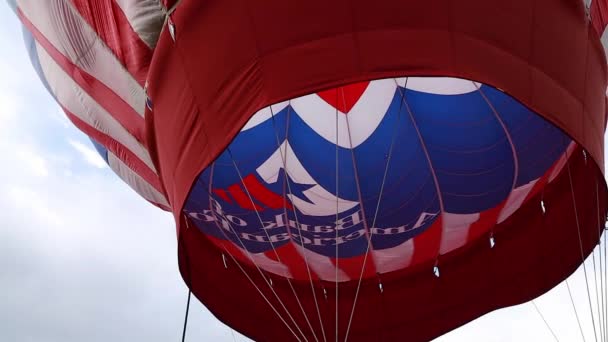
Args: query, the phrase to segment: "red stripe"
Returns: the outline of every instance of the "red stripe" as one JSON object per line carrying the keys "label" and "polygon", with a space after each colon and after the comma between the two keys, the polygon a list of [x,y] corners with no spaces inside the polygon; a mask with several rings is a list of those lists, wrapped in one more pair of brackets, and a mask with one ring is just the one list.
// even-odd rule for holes
{"label": "red stripe", "polygon": [[355,106],[367,88],[370,82],[360,82],[341,87],[318,92],[317,95],[329,104],[343,113],[347,114]]}
{"label": "red stripe", "polygon": [[[231,241],[218,238],[211,235],[205,234],[206,239],[207,238],[217,246],[219,247],[221,251],[233,256],[240,264],[244,264],[252,266],[256,266],[254,264],[244,251],[236,245]],[[225,256],[226,260],[226,264],[229,268],[229,263],[235,262],[229,256]],[[220,263],[224,261],[219,260]]]}
{"label": "red stripe", "polygon": [[217,188],[212,190],[214,194],[218,195],[221,199],[228,203],[232,204],[232,201],[228,195],[225,190]]}
{"label": "red stripe", "polygon": [[252,203],[251,199],[247,196],[238,184],[234,184],[229,187],[228,191],[235,200],[239,206],[245,209],[252,210],[263,211],[263,208],[254,203]]}
{"label": "red stripe", "polygon": [[161,0],[161,2],[166,9],[169,9],[176,4],[178,0]]}
{"label": "red stripe", "polygon": [[438,258],[439,254],[443,227],[442,216],[440,215],[438,219],[424,232],[413,238],[414,247],[414,251],[410,265],[411,266],[424,262]]}
{"label": "red stripe", "polygon": [[111,137],[104,133],[99,131],[85,122],[62,106],[64,111],[68,117],[76,127],[112,152],[132,170],[140,176],[154,188],[162,194],[166,194],[158,177],[153,170],[152,170],[132,152],[123,145],[118,142]]}
{"label": "red stripe", "polygon": [[[369,249],[367,259],[365,262],[365,268],[362,276],[362,270],[365,257],[365,254],[358,256],[347,258],[339,258],[337,265],[339,269],[343,272],[352,280],[357,280],[361,278],[366,279],[376,275],[376,271],[375,264],[373,257],[373,252],[370,245],[370,251]],[[332,263],[336,266],[336,258],[331,258]]]}
{"label": "red stripe", "polygon": [[491,209],[481,212],[478,220],[471,224],[467,236],[465,245],[475,240],[484,234],[488,233],[491,228],[495,226],[497,222],[501,212],[506,204],[507,204],[508,198],[507,198],[498,205]]}
{"label": "red stripe", "polygon": [[252,197],[259,201],[266,206],[273,209],[278,209],[286,207],[289,209],[293,209],[291,203],[287,201],[281,196],[269,190],[260,183],[256,176],[250,174],[243,179],[243,183],[250,193]]}
{"label": "red stripe", "polygon": [[[22,11],[18,8],[18,14],[25,27],[29,30],[38,42],[60,67],[88,94],[111,115],[130,133],[140,142],[144,142],[145,132],[145,121],[131,106],[104,84],[74,64],[55,47],[51,43],[26,17]],[[71,17],[72,22],[77,19]],[[67,21],[71,18],[65,18]]]}
{"label": "red stripe", "polygon": [[591,8],[590,8],[592,23],[597,33],[601,37],[605,29],[607,24],[608,14],[608,5],[605,0],[593,0],[591,4]]}
{"label": "red stripe", "polygon": [[299,252],[294,245],[295,242],[291,241],[288,243],[275,249],[276,253],[273,250],[263,253],[269,258],[278,262],[277,255],[278,254],[281,263],[288,267],[290,273],[293,279],[302,280],[319,280],[318,276],[311,267],[309,267],[310,273],[310,279],[306,267],[306,262],[303,256]]}
{"label": "red stripe", "polygon": [[133,77],[143,86],[145,82],[149,66],[152,56],[152,51],[141,39],[139,35],[134,31],[128,19],[122,10],[114,0],[70,0],[79,13],[110,49]]}

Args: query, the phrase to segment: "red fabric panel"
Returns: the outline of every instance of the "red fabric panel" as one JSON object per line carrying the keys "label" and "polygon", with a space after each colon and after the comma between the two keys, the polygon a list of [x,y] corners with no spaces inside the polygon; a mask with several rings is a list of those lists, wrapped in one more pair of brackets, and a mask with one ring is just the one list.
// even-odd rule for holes
{"label": "red fabric panel", "polygon": [[593,25],[595,29],[598,34],[598,37],[602,35],[608,23],[608,1],[604,0],[593,0],[591,4],[590,12]]}
{"label": "red fabric panel", "polygon": [[105,45],[109,47],[117,58],[125,67],[130,74],[143,86],[146,79],[149,65],[152,55],[152,50],[143,42],[139,36],[133,29],[127,18],[118,5],[115,0],[70,0],[81,15],[99,36]]}
{"label": "red fabric panel", "polygon": [[61,68],[88,94],[102,107],[111,115],[130,133],[140,142],[144,142],[145,135],[144,130],[145,121],[131,106],[100,81],[74,64],[53,45],[46,38],[29,20],[19,9],[18,11],[19,17],[26,28],[30,31],[37,41]]}
{"label": "red fabric panel", "polygon": [[175,5],[179,0],[161,0],[162,5],[166,8],[169,9]]}
{"label": "red fabric panel", "polygon": [[260,183],[254,175],[248,175],[243,179],[243,183],[245,187],[252,197],[260,202],[265,206],[273,209],[277,209],[285,207],[289,209],[293,209],[293,208],[290,202],[286,201],[286,199],[269,190]]}

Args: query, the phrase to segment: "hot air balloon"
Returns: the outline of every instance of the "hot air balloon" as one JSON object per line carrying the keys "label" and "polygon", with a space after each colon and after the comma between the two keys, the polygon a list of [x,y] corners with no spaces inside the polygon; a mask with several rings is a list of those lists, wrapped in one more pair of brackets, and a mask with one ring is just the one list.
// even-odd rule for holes
{"label": "hot air balloon", "polygon": [[597,244],[606,221],[607,191],[603,175],[603,133],[606,126],[606,58],[601,38],[608,22],[608,3],[604,0],[590,2],[545,0],[319,1],[247,1],[17,0],[14,7],[23,24],[33,66],[72,122],[88,135],[114,172],[149,202],[173,213],[176,221],[180,272],[189,289],[216,317],[243,334],[259,341],[423,341],[432,339],[493,310],[531,300],[557,285],[574,271]]}

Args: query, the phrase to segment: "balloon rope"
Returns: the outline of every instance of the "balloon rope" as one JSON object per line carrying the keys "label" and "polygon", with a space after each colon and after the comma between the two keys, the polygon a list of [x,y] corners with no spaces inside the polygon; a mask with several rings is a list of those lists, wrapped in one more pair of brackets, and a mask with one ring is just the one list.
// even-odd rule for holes
{"label": "balloon rope", "polygon": [[[184,252],[184,257],[186,265],[187,275],[187,284],[188,290],[187,303],[185,313],[183,329],[182,334],[182,342],[184,342],[186,334],[190,303],[191,296],[192,278],[191,274],[190,261],[185,242],[184,243],[181,233],[178,239],[178,245],[181,244]],[[189,223],[188,219],[184,214],[184,221],[186,226],[186,230],[189,229]]]}
{"label": "balloon rope", "polygon": [[[336,241],[335,248],[335,292],[336,296],[335,301],[335,342],[339,342],[339,283],[338,279],[339,269],[339,244],[337,243],[339,235],[337,227],[335,227],[335,237]],[[336,195],[335,193],[336,201],[336,226],[339,221],[339,113],[337,107],[335,109],[335,124],[336,128],[335,133],[336,137],[335,150],[335,169]],[[338,104],[338,92],[336,89],[336,94],[335,103]]]}
{"label": "balloon rope", "polygon": [[510,133],[498,112],[485,93],[483,89],[476,83],[472,82],[483,99],[491,110],[499,124],[500,124],[505,135],[509,143],[511,150],[514,163],[514,173],[511,190],[515,189],[517,182],[519,171],[519,159],[517,155],[517,151],[514,143]]}
{"label": "balloon rope", "polygon": [[[230,220],[224,220],[227,222],[232,234],[237,238],[242,249],[253,264],[264,281],[289,317],[290,317],[296,328],[304,338],[305,342],[307,340],[297,324],[272,286],[249,251],[244,245],[243,241],[234,229]],[[302,341],[299,335],[297,335],[291,327],[263,293],[243,268],[235,257],[230,253],[226,247],[222,244],[224,250],[237,265],[242,272],[249,280],[251,284],[255,287],[258,292],[269,305],[284,325],[285,325],[298,341]],[[215,163],[213,163],[211,167],[209,187],[207,191],[208,192],[211,212],[217,227],[222,233],[226,241],[232,241],[225,233],[223,228],[219,226],[216,210],[213,204],[214,199],[212,195],[212,186]]]}
{"label": "balloon rope", "polygon": [[[598,237],[599,245],[593,250],[592,255],[594,274],[595,287],[596,299],[598,311],[598,322],[600,333],[600,341],[604,341],[605,339],[603,320],[604,315],[603,306],[600,304],[603,303],[603,292],[600,292],[603,290],[601,272],[603,261],[602,263],[601,256],[601,238],[600,221],[599,198],[599,192],[597,180],[596,181],[596,196],[597,220]],[[598,274],[596,266],[595,253],[596,248],[600,254],[599,257],[600,279],[600,286],[598,286]]]}
{"label": "balloon rope", "polygon": [[[438,178],[427,147],[413,114],[413,112],[408,103],[405,95],[406,89],[404,88],[402,92],[402,99],[409,116],[409,118],[416,132],[421,147],[424,154],[435,185],[435,190],[437,194],[440,209],[440,213],[441,217],[445,214],[445,209],[442,194],[439,183]],[[443,227],[439,231],[439,235],[438,240],[440,245],[442,240],[444,231],[443,232]],[[438,260],[440,256],[440,246],[438,247],[435,266],[437,266]]]}
{"label": "balloon rope", "polygon": [[[506,125],[499,114],[495,107],[478,84],[472,81],[471,81],[494,115],[495,119],[497,120],[501,127],[506,137],[510,147],[512,154],[514,169],[510,194],[513,192],[517,185],[517,180],[519,176],[519,160],[516,148],[511,135]],[[490,237],[493,238],[495,225],[490,228]]]}
{"label": "balloon rope", "polygon": [[565,280],[566,285],[569,295],[570,299],[574,312],[579,328],[582,338],[584,342],[586,341],[582,327],[577,310],[573,298],[569,284],[568,279]]}
{"label": "balloon rope", "polygon": [[[281,144],[279,139],[278,130],[272,106],[269,106],[273,127],[274,128],[277,147],[281,156],[283,170],[285,175],[284,182],[284,191],[286,184],[289,196],[293,196],[289,179],[287,165],[288,136],[289,128],[289,116],[291,108],[290,102],[287,107],[287,114],[285,132],[284,150],[281,148]],[[323,341],[327,341],[317,299],[307,254],[303,239],[300,239],[300,244],[295,242],[296,246],[301,247],[301,253],[304,258],[306,268],[311,291],[323,337]],[[299,236],[301,236],[301,227],[295,206],[294,207],[293,211]],[[314,338],[318,341],[318,339],[307,315],[302,306],[300,306],[308,324],[313,334]],[[289,221],[286,204],[284,207],[286,219]],[[284,201],[287,201],[287,196],[284,195]],[[290,230],[289,223],[286,227]]]}
{"label": "balloon rope", "polygon": [[[276,258],[279,263],[283,263],[271,239],[267,229],[264,229],[264,224],[256,205],[254,201],[238,167],[229,148],[227,150],[230,156],[235,169],[248,197],[259,221],[260,227],[264,232],[271,246]],[[294,288],[290,279],[289,275],[285,274],[283,275],[287,281],[298,304],[311,330],[316,341],[318,341],[317,337],[305,311],[302,306],[298,295]],[[315,305],[317,305],[317,312],[318,310],[318,305],[317,303],[311,276],[309,270],[308,270],[310,282],[311,282],[311,288],[313,292],[313,296],[315,297]],[[292,317],[288,311],[288,314],[302,335],[305,336],[305,335]],[[298,230],[300,230],[299,224],[297,222]],[[288,188],[290,183],[287,180]],[[306,260],[306,264],[308,267],[308,263]],[[296,223],[297,221],[297,215],[296,217]],[[320,323],[321,321],[319,317]]]}
{"label": "balloon rope", "polygon": [[233,342],[236,342],[236,337],[234,331],[234,329],[230,328],[230,331],[232,336]]}
{"label": "balloon rope", "polygon": [[604,242],[603,244],[604,256],[603,272],[603,276],[601,275],[604,281],[604,287],[603,291],[604,295],[604,314],[605,312],[604,319],[604,325],[605,327],[604,332],[605,336],[605,340],[608,341],[608,273],[607,240],[607,235],[605,229],[604,229],[602,234]]}
{"label": "balloon rope", "polygon": [[567,165],[568,174],[574,212],[575,217],[580,250],[581,257],[584,275],[585,280],[586,284],[587,294],[589,307],[591,314],[594,336],[594,337],[597,342],[597,333],[595,325],[595,321],[592,308],[590,292],[586,268],[584,254],[579,222],[578,213],[572,180],[570,164],[570,160],[568,160]]}
{"label": "balloon rope", "polygon": [[[603,254],[603,263],[602,270],[600,273],[600,278],[603,284],[602,295],[603,293],[603,301],[602,306],[604,310],[604,340],[608,342],[608,294],[607,292],[608,288],[607,269],[608,265],[606,255],[606,237],[605,230],[600,227],[602,230],[602,234],[600,238],[600,259],[602,256],[601,250],[603,249],[604,253]],[[601,240],[603,239],[603,245]]]}
{"label": "balloon rope", "polygon": [[191,297],[191,289],[189,288],[187,299],[186,311],[185,313],[183,329],[182,338],[182,342],[185,342],[186,333],[187,327],[188,318],[189,314],[190,303]]}
{"label": "balloon rope", "polygon": [[[372,224],[372,228],[375,227],[380,207],[381,200],[383,193],[390,163],[393,153],[395,142],[398,135],[400,118],[401,118],[401,112],[404,101],[405,103],[403,92],[402,97],[397,115],[397,121],[395,125],[390,147],[389,146],[388,156],[379,193]],[[371,246],[371,234],[367,234],[367,245],[356,290],[354,299],[348,323],[344,341],[346,342],[348,338],[357,302],[362,280]],[[357,171],[352,142],[350,141],[351,150],[353,162],[353,166],[355,171],[355,178],[357,182],[358,194],[362,212],[363,222],[366,223],[366,217],[363,211],[363,205]],[[349,140],[351,140],[351,135],[348,117],[347,115],[346,120]],[[395,79],[395,81],[398,90],[400,88]],[[406,85],[408,80],[406,77]],[[367,226],[365,231],[368,231]]]}
{"label": "balloon rope", "polygon": [[[599,271],[601,303],[601,311],[602,315],[600,323],[603,328],[602,339],[604,341],[608,341],[607,322],[607,318],[608,312],[606,312],[606,307],[607,295],[606,290],[608,283],[604,281],[604,276],[606,273],[606,243],[605,238],[603,221],[605,222],[605,215],[601,215],[599,200],[599,185],[596,179],[596,201],[598,221],[597,223],[598,227],[599,247],[598,245],[600,272]],[[602,249],[604,249],[604,253],[602,253]],[[601,220],[603,216],[604,220]],[[602,243],[603,238],[604,242]]]}
{"label": "balloon rope", "polygon": [[538,307],[534,300],[531,301],[531,302],[539,315],[543,321],[545,325],[552,335],[554,337],[555,341],[557,341],[559,342],[559,340],[555,333],[551,327],[548,323],[544,316]]}

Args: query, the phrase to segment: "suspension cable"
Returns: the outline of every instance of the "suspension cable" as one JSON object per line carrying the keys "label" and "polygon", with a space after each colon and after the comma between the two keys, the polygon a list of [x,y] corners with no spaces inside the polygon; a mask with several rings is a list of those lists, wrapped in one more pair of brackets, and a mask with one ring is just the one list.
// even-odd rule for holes
{"label": "suspension cable", "polygon": [[[264,232],[272,248],[276,258],[279,263],[282,263],[282,261],[267,230],[268,229],[264,229],[264,224],[256,205],[238,167],[229,147],[227,151],[230,156],[235,169],[249,199],[258,219],[260,223],[260,227]],[[314,338],[317,342],[319,341],[317,337],[305,311],[289,277],[285,274],[284,276],[288,283],[312,333]],[[310,276],[310,270],[309,272],[309,276],[314,296],[314,288],[312,285],[312,279]],[[315,304],[317,307],[318,312],[318,306],[315,295]],[[319,316],[319,320],[322,327],[322,322]],[[304,335],[302,331],[299,332]],[[287,183],[289,187],[289,182],[287,182]],[[300,330],[299,326],[297,330]]]}
{"label": "suspension cable", "polygon": [[[236,231],[229,220],[227,220],[228,226],[239,242],[241,247],[256,269],[283,309],[294,324],[299,332],[303,337],[305,341],[307,340],[288,310],[262,271]],[[245,276],[249,279],[251,283],[262,296],[265,301],[271,306],[271,308],[279,318],[286,326],[298,341],[302,341],[298,335],[293,330],[289,324],[285,321],[283,317],[270,302],[268,299],[245,271],[235,257],[229,252],[225,246],[223,246],[225,250],[229,255],[237,264]],[[223,228],[219,226],[216,210],[213,205],[210,205],[211,212],[217,227],[222,233],[227,241],[231,241],[225,233]],[[212,195],[212,186],[215,163],[213,163],[211,167],[210,182],[207,190],[210,204],[211,204],[214,199]]]}
{"label": "suspension cable", "polygon": [[[397,122],[395,125],[390,147],[381,185],[377,203],[372,224],[372,227],[375,227],[380,207],[381,200],[385,185],[391,158],[393,154],[393,150],[399,128],[399,125],[404,98],[402,97],[397,115]],[[367,236],[367,245],[356,290],[354,299],[349,319],[344,341],[347,341],[355,310],[362,281],[363,275],[365,271],[366,264],[370,250],[371,242],[371,234]],[[362,211],[363,209],[363,205],[360,190],[359,191],[359,195]],[[353,154],[353,164],[355,164],[354,155],[354,151],[352,151],[352,141],[351,144],[351,150]],[[349,132],[349,140],[351,134],[348,125],[348,117],[347,120],[347,125]],[[362,214],[365,221],[365,214]],[[359,187],[358,180],[356,185]],[[407,82],[408,78],[406,78],[406,86]],[[397,83],[397,88],[399,87]]]}
{"label": "suspension cable", "polygon": [[531,301],[530,301],[543,321],[545,325],[552,335],[555,340],[555,341],[559,342],[559,340],[557,336],[551,327],[548,323],[544,316],[538,307],[534,300],[533,300]]}
{"label": "suspension cable", "polygon": [[589,307],[591,314],[592,324],[594,333],[594,337],[597,342],[597,334],[594,317],[589,286],[585,262],[583,247],[577,208],[576,201],[572,179],[571,172],[570,163],[570,159],[567,162],[567,167],[569,179],[569,182],[571,193],[577,230],[579,244],[583,270],[587,293]]}
{"label": "suspension cable", "polygon": [[189,288],[187,299],[187,303],[186,308],[184,320],[183,330],[182,337],[182,342],[186,342],[185,341],[187,326],[190,304],[192,290]]}
{"label": "suspension cable", "polygon": [[[336,261],[335,266],[335,292],[336,296],[335,301],[335,342],[339,342],[339,284],[338,280],[339,268],[339,245],[337,242],[339,236],[337,226],[335,229],[335,237],[336,241],[335,250],[335,257]],[[336,128],[335,133],[336,137],[335,150],[335,171],[336,194],[335,193],[336,201],[336,212],[335,219],[337,224],[339,217],[339,113],[337,107],[335,109],[335,124]],[[338,91],[336,91],[336,96],[335,103],[338,103]]]}
{"label": "suspension cable", "polygon": [[[270,110],[277,143],[277,147],[281,156],[282,164],[285,174],[285,178],[284,182],[286,183],[288,192],[291,198],[293,194],[288,174],[289,175],[287,167],[288,143],[289,121],[291,109],[291,102],[288,103],[287,111],[284,155],[280,143],[274,115],[272,107],[270,105]],[[304,259],[311,291],[323,337],[324,341],[327,341],[325,331],[315,290],[307,254],[303,239],[300,239],[300,245]],[[293,211],[299,236],[302,236],[301,230],[301,226],[299,222],[299,218],[295,205]],[[314,331],[309,321],[309,325],[314,335]]]}

